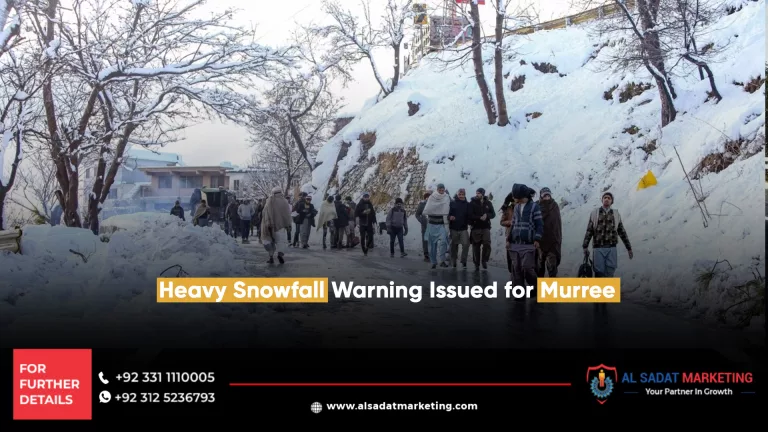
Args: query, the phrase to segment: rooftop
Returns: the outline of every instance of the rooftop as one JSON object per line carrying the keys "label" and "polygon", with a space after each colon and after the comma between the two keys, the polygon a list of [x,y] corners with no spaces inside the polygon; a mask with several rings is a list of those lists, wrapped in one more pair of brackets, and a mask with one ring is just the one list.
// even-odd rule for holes
{"label": "rooftop", "polygon": [[228,170],[226,167],[216,166],[165,166],[163,167],[140,167],[138,169],[150,175],[164,173],[176,173],[197,174],[199,175],[205,173],[209,174],[212,173],[216,173],[224,176]]}
{"label": "rooftop", "polygon": [[134,146],[125,151],[125,157],[131,158],[161,162],[166,163],[176,163],[183,166],[184,164],[181,156],[175,153],[157,152],[140,147]]}

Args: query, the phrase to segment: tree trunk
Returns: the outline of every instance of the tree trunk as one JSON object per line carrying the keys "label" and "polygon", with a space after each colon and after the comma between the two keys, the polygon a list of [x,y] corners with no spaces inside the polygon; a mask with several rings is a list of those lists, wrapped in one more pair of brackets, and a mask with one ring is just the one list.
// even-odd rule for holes
{"label": "tree trunk", "polygon": [[673,98],[674,91],[671,87],[665,67],[663,53],[658,33],[656,29],[656,19],[659,8],[659,0],[638,0],[638,6],[643,35],[641,42],[644,55],[644,63],[649,72],[654,78],[659,91],[662,106],[661,115],[661,123],[663,128],[676,119],[676,113]]}
{"label": "tree trunk", "polygon": [[394,50],[394,60],[395,62],[393,68],[394,69],[393,73],[393,77],[391,86],[392,92],[396,88],[399,82],[400,66],[400,52],[401,44],[399,43],[397,44],[393,44],[392,46]]}
{"label": "tree trunk", "polygon": [[473,40],[472,55],[475,72],[475,76],[479,87],[485,110],[487,114],[489,124],[495,124],[497,116],[496,109],[494,102],[484,75],[482,53],[482,43],[480,34],[481,29],[478,5],[474,1],[471,5],[471,18],[473,22]]}
{"label": "tree trunk", "polygon": [[[695,40],[692,36],[691,41],[694,52],[698,54],[698,49]],[[698,69],[700,77],[700,80],[704,80],[704,71],[702,66],[699,66]]]}
{"label": "tree trunk", "polygon": [[[495,30],[495,34],[496,38],[494,60],[495,71],[495,75],[494,79],[495,85],[496,100],[498,105],[498,126],[506,126],[509,122],[505,98],[504,92],[502,51],[503,31],[504,16],[497,11],[496,15]],[[506,1],[504,0],[496,0],[499,1]]]}
{"label": "tree trunk", "polygon": [[6,192],[5,188],[0,188],[0,230],[4,230],[4,212],[5,200],[7,192]]}
{"label": "tree trunk", "polygon": [[292,117],[289,114],[287,117],[289,123],[289,127],[291,135],[295,141],[300,152],[302,156],[305,160],[311,172],[315,167],[308,158],[308,154],[303,142],[294,122]]}

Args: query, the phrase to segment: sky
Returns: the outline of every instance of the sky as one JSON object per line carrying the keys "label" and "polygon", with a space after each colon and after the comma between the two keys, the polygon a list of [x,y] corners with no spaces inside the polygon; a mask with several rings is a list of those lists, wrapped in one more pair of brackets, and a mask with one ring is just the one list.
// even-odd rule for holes
{"label": "sky", "polygon": [[[207,12],[214,7],[218,10],[230,7],[239,9],[234,24],[256,29],[258,43],[274,46],[286,44],[291,31],[297,24],[328,23],[319,0],[286,0],[280,1],[256,0],[216,0],[209,2]],[[252,158],[253,149],[249,145],[247,132],[241,126],[213,121],[192,126],[180,133],[180,141],[168,145],[161,151],[179,153],[187,165],[209,165],[227,162],[245,167]],[[366,101],[377,94],[378,87],[368,62],[360,62],[351,73],[355,81],[343,89],[339,84],[333,88],[334,92],[345,99],[345,106],[341,113],[355,113],[360,110]],[[508,12],[520,6],[532,5],[542,22],[570,14],[570,0],[511,0]],[[391,49],[381,49],[373,55],[383,75],[391,76],[394,60]],[[479,6],[483,29],[486,34],[491,34],[494,20],[494,9],[491,0],[486,0],[486,4]],[[382,15],[387,0],[370,0],[372,15],[376,17]],[[430,11],[441,8],[444,0],[417,0],[428,4]],[[354,11],[360,9],[360,2],[356,0],[341,0],[343,5]],[[411,39],[406,36],[405,43]]]}

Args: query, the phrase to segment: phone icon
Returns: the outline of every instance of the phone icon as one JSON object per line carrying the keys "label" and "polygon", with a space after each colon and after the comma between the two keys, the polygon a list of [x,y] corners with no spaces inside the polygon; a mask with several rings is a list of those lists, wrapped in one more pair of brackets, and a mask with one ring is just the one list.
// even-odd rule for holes
{"label": "phone icon", "polygon": [[108,380],[104,378],[104,376],[103,372],[99,372],[99,374],[98,375],[101,382],[106,385],[107,384],[110,382]]}

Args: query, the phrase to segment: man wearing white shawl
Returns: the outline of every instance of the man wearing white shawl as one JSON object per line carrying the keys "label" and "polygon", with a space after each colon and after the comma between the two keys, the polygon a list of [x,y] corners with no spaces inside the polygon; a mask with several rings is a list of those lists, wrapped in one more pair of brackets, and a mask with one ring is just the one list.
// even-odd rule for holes
{"label": "man wearing white shawl", "polygon": [[322,227],[323,231],[323,249],[327,249],[326,240],[329,228],[331,232],[331,248],[336,248],[336,230],[333,224],[333,220],[338,218],[336,207],[333,201],[335,199],[330,194],[322,204],[319,214],[319,219],[317,223],[317,231]]}
{"label": "man wearing white shawl", "polygon": [[429,249],[429,255],[433,270],[437,266],[439,257],[441,267],[448,267],[446,256],[449,220],[448,217],[450,206],[450,196],[446,193],[444,184],[441,183],[437,185],[437,192],[430,195],[424,208],[423,213],[427,218],[427,228],[424,235],[424,240],[428,241]]}
{"label": "man wearing white shawl", "polygon": [[284,263],[284,257],[283,246],[280,240],[285,234],[285,229],[291,226],[291,207],[283,195],[282,191],[279,187],[275,187],[272,191],[273,195],[267,199],[263,210],[261,235],[263,246],[268,252],[270,257],[267,263],[274,264],[274,253],[278,251],[278,259],[281,265]]}

